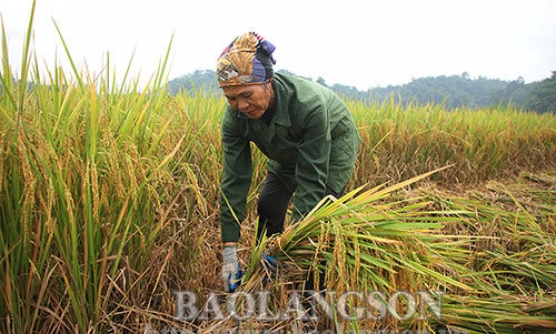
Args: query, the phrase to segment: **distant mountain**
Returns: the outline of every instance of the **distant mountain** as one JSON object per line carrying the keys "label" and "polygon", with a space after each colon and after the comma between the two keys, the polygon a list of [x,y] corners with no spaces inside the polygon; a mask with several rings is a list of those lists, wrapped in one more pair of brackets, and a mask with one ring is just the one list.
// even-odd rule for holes
{"label": "distant mountain", "polygon": [[212,92],[218,90],[217,79],[215,71],[211,70],[197,70],[191,74],[183,75],[177,78],[173,79],[169,81],[167,89],[172,95],[176,95],[181,91],[190,91],[188,92],[205,91]]}
{"label": "distant mountain", "polygon": [[[521,77],[513,81],[506,81],[481,77],[472,80],[466,72],[460,75],[429,77],[414,79],[409,83],[401,85],[372,88],[366,91],[361,91],[352,86],[337,84],[328,86],[323,78],[320,77],[315,81],[335,91],[344,98],[369,102],[373,101],[380,103],[391,98],[398,103],[406,104],[410,103],[423,104],[431,103],[444,105],[448,109],[454,109],[462,107],[471,108],[483,108],[511,104],[519,108],[535,110],[542,112],[556,112],[556,70],[551,78],[538,82],[526,84]],[[184,75],[168,81],[168,91],[174,95],[184,90],[193,93],[200,91],[219,93],[216,77],[216,73],[212,70],[198,70],[190,74]],[[281,69],[281,73],[296,74]]]}

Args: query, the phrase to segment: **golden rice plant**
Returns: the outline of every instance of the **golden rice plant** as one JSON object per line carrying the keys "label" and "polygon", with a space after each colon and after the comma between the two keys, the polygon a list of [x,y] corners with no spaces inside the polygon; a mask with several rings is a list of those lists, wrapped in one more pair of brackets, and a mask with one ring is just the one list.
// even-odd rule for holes
{"label": "golden rice plant", "polygon": [[[387,294],[400,290],[416,292],[420,290],[433,291],[457,291],[474,292],[474,288],[466,282],[445,273],[444,268],[449,267],[453,270],[462,270],[463,267],[444,257],[435,249],[437,242],[443,241],[443,246],[451,243],[454,256],[460,251],[464,257],[465,250],[454,246],[463,241],[441,233],[445,224],[455,223],[456,213],[448,211],[440,212],[426,210],[431,203],[415,198],[409,199],[395,198],[394,192],[431,174],[431,172],[402,183],[387,187],[378,187],[365,191],[358,189],[347,194],[342,198],[325,200],[299,223],[291,226],[282,234],[262,241],[251,253],[242,290],[248,293],[274,288],[264,281],[267,274],[261,265],[261,255],[266,251],[279,261],[280,272],[284,277],[276,283],[279,288],[300,289],[313,268],[317,283],[319,278],[318,272],[324,270],[327,290],[340,294],[351,291],[366,293],[381,291]],[[363,328],[370,330],[384,329],[385,324],[391,329],[403,325],[409,328],[428,325],[412,320],[405,324],[391,317],[380,322],[352,321],[345,326],[337,318],[334,323],[338,330],[357,330]]]}
{"label": "golden rice plant", "polygon": [[[161,115],[168,97],[164,93],[167,57],[162,59],[159,72],[154,75],[147,86],[139,92],[138,79],[127,87],[127,78],[121,86],[115,85],[117,79],[107,71],[105,77],[90,77],[88,73],[79,71],[70,56],[68,46],[62,41],[73,71],[67,74],[58,65],[44,77],[36,64],[32,66],[30,49],[31,29],[35,5],[34,2],[18,80],[10,66],[5,31],[2,24],[2,62],[0,106],[1,135],[0,140],[0,217],[1,221],[0,248],[0,331],[6,333],[63,332],[104,332],[127,326],[130,317],[143,311],[133,309],[134,305],[153,304],[152,295],[159,289],[161,268],[150,269],[155,245],[159,243],[174,218],[176,200],[189,192],[198,194],[196,171],[180,159],[186,157],[188,148],[183,143],[197,134],[184,130],[178,138],[168,138],[166,129],[172,125],[172,114]],[[206,210],[205,199],[198,196],[194,200],[200,211]],[[183,232],[187,227],[171,226]],[[194,254],[193,245],[187,249]],[[107,56],[107,69],[111,66]]]}
{"label": "golden rice plant", "polygon": [[551,114],[538,114],[514,109],[510,107],[474,110],[464,108],[452,111],[444,109],[441,105],[423,105],[411,104],[404,106],[391,99],[379,104],[369,104],[358,101],[346,101],[359,125],[363,146],[358,160],[365,164],[358,165],[355,180],[360,184],[379,184],[387,182],[399,182],[449,164],[455,164],[456,168],[450,169],[432,176],[432,180],[450,188],[455,184],[472,185],[487,181],[493,178],[504,178],[514,176],[523,171],[550,169],[554,164],[556,157],[556,118]]}
{"label": "golden rice plant", "polygon": [[[326,289],[339,294],[348,291],[367,293],[378,291],[393,293],[397,291],[440,291],[441,296],[441,317],[398,319],[392,316],[379,319],[358,318],[347,321],[336,315],[331,323],[339,333],[348,330],[432,330],[443,327],[473,333],[552,333],[556,326],[556,309],[554,283],[556,279],[556,239],[553,216],[543,215],[544,219],[549,219],[548,230],[539,226],[539,220],[529,212],[518,210],[524,206],[510,192],[518,211],[503,210],[496,205],[489,205],[462,197],[450,196],[439,198],[435,190],[420,190],[422,196],[398,197],[395,191],[426,176],[424,175],[390,187],[378,187],[365,191],[358,189],[341,198],[324,201],[303,220],[297,224],[288,227],[284,233],[264,240],[251,250],[241,290],[242,294],[266,290],[274,293],[275,313],[288,308],[283,291],[290,289],[302,289],[302,284],[312,272],[325,271]],[[261,259],[264,251],[272,255],[280,262],[278,278],[270,283],[265,279],[269,276]],[[483,233],[477,228],[497,224],[496,233]],[[253,323],[236,322],[237,329],[256,328]],[[274,327],[290,328],[293,321],[291,317]],[[225,324],[231,328],[235,326],[229,319]],[[357,299],[350,307],[357,307]]]}
{"label": "golden rice plant", "polygon": [[[218,219],[219,173],[221,164],[220,121],[226,100],[215,95],[184,93],[174,97],[165,93],[168,51],[158,70],[144,87],[126,72],[122,80],[116,77],[107,54],[105,71],[95,77],[73,63],[68,46],[58,31],[71,67],[69,73],[56,64],[43,73],[31,51],[34,4],[19,71],[10,67],[5,30],[2,25],[2,67],[0,81],[0,333],[56,332],[60,333],[143,332],[148,324],[169,325],[206,332],[237,323],[182,323],[174,318],[173,290],[193,290],[201,295],[222,289],[218,278],[220,245]],[[362,147],[348,195],[322,202],[305,220],[255,247],[252,240],[242,239],[242,257],[247,271],[241,291],[272,290],[277,309],[284,300],[284,291],[305,280],[312,267],[326,272],[324,284],[337,291],[442,291],[442,319],[395,319],[347,321],[337,317],[331,322],[339,329],[408,329],[431,330],[440,325],[475,333],[553,333],[554,329],[556,211],[553,168],[556,155],[556,117],[505,109],[447,111],[436,105],[402,107],[389,100],[378,106],[347,100],[360,128]],[[266,158],[254,151],[254,181],[248,199],[250,213],[243,225],[245,237],[254,231],[257,188],[264,177]],[[260,259],[263,250],[278,257],[281,268],[278,280],[265,284]],[[487,180],[504,180],[525,170],[517,185],[499,181],[482,184]],[[245,320],[241,329],[258,328],[259,324]],[[287,323],[270,324],[278,328],[292,325]]]}

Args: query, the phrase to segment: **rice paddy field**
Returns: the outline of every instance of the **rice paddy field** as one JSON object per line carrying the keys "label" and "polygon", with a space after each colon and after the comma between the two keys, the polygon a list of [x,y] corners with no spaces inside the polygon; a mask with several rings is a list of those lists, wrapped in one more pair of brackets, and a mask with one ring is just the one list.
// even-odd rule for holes
{"label": "rice paddy field", "polygon": [[[218,303],[227,300],[220,283],[221,249],[218,213],[219,181],[221,166],[220,121],[225,105],[224,99],[202,91],[171,96],[165,92],[167,64],[165,59],[146,87],[130,77],[116,78],[108,69],[95,77],[72,62],[70,68],[52,66],[44,73],[30,51],[29,33],[21,69],[11,68],[3,30],[0,110],[0,333],[144,333],[181,332],[214,333],[225,329],[238,332],[279,330],[294,332],[302,325],[292,318],[265,321],[252,317],[217,316],[213,311],[207,319],[183,319],[178,312],[177,291],[192,291],[198,298],[196,305],[202,310],[209,295],[218,295]],[[371,105],[346,100],[358,124],[363,143],[349,190],[343,198],[324,201],[305,220],[255,247],[253,241],[256,223],[255,208],[258,186],[265,175],[265,158],[254,149],[254,176],[248,200],[249,214],[243,226],[239,252],[245,275],[239,290],[246,295],[268,290],[272,313],[284,306],[289,291],[315,267],[324,271],[325,286],[339,294],[354,291],[366,296],[378,292],[385,296],[405,291],[394,308],[351,318],[336,316],[323,322],[337,333],[556,333],[556,115],[523,112],[509,107],[478,110],[464,109],[448,111],[439,105],[401,107],[393,102]],[[435,292],[439,296],[441,309],[412,311],[409,296],[420,296],[419,291]],[[280,261],[278,276],[268,283],[259,261],[263,250],[271,253]],[[356,298],[347,304],[352,310],[366,301]]]}

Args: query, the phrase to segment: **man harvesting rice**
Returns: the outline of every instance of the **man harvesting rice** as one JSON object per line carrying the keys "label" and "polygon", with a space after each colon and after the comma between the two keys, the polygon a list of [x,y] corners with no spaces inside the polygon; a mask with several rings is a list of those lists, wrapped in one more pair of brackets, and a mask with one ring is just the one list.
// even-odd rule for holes
{"label": "man harvesting rice", "polygon": [[[274,72],[273,45],[256,33],[250,32],[237,37],[222,53],[217,62],[218,83],[228,102],[222,123],[223,169],[221,179],[220,219],[223,248],[223,264],[221,276],[225,292],[234,291],[240,269],[237,254],[237,245],[240,235],[240,222],[245,218],[247,193],[251,183],[252,169],[250,145],[252,141],[268,158],[268,173],[259,191],[257,210],[259,217],[258,238],[265,232],[267,236],[282,232],[290,199],[294,196],[291,221],[296,222],[300,220],[327,195],[341,196],[353,171],[360,141],[356,125],[348,108],[334,92],[322,85],[299,78]],[[307,289],[314,289],[309,281]]]}

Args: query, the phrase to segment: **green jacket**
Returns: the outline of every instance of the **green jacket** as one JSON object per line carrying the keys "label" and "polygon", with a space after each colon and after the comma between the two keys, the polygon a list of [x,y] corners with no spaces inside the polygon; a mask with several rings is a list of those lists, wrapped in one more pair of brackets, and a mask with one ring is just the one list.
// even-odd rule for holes
{"label": "green jacket", "polygon": [[254,120],[228,105],[222,124],[223,168],[221,178],[220,215],[222,242],[237,242],[240,235],[240,223],[245,218],[247,194],[251,183],[252,168],[250,142],[252,142],[269,158],[268,169],[279,177],[294,195],[294,208],[291,220],[295,221],[308,212],[325,197],[326,185],[336,192],[340,192],[352,174],[360,141],[359,134],[352,116],[346,105],[334,92],[319,84],[284,74],[276,73],[274,77],[273,86],[275,93],[276,108],[269,124],[261,120]]}

